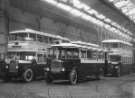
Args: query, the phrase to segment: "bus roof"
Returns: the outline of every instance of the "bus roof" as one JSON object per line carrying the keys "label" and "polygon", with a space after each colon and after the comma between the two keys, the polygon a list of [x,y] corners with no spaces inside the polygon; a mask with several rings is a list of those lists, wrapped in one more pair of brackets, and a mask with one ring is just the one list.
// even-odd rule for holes
{"label": "bus roof", "polygon": [[29,33],[37,34],[45,36],[52,37],[58,39],[70,41],[68,38],[57,35],[43,32],[34,30],[32,29],[21,29],[23,30],[19,30],[11,31],[10,34],[20,33],[24,32],[23,33],[27,32],[26,33],[30,32]]}
{"label": "bus roof", "polygon": [[58,44],[50,45],[53,47],[57,47],[70,48],[80,48],[81,46],[76,44],[68,43],[62,43]]}
{"label": "bus roof", "polygon": [[78,48],[87,49],[99,51],[103,51],[103,49],[98,48],[90,46],[85,46],[72,43],[62,43],[58,44],[51,45],[52,47],[56,47],[69,48]]}
{"label": "bus roof", "polygon": [[121,53],[110,53],[107,55],[119,55],[120,57]]}
{"label": "bus roof", "polygon": [[76,41],[72,41],[72,43],[80,45],[88,46],[97,47],[101,47],[97,44],[90,43],[88,42]]}
{"label": "bus roof", "polygon": [[114,39],[109,39],[107,40],[103,40],[102,43],[120,43],[125,44],[131,46],[132,46],[134,45],[130,43],[122,40]]}

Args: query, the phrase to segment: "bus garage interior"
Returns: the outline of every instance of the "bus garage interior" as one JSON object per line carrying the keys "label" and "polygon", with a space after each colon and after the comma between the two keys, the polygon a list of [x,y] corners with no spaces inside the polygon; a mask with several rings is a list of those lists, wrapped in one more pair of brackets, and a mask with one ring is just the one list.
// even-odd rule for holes
{"label": "bus garage interior", "polygon": [[[36,32],[40,32],[50,34],[45,36],[56,36],[61,39],[67,41],[79,41],[87,43],[91,43],[99,45],[104,48],[104,50],[108,53],[106,59],[108,59],[112,57],[113,61],[115,59],[119,60],[118,54],[120,56],[122,55],[121,61],[124,65],[121,75],[122,74],[135,72],[135,38],[134,34],[135,30],[135,17],[130,17],[130,16],[132,12],[131,11],[129,16],[129,14],[125,14],[122,7],[123,5],[118,4],[120,0],[114,0],[117,2],[113,2],[113,0],[82,0],[0,0],[0,54],[1,60],[6,58],[7,57],[8,49],[8,45],[10,41],[9,38],[11,32],[15,32],[21,30],[30,30]],[[108,40],[112,40],[112,44],[108,45],[109,44],[103,45],[106,43],[104,42],[110,43],[106,41]],[[109,74],[108,69],[104,68],[107,72]],[[115,41],[119,41],[116,45]],[[116,48],[121,49],[119,50],[115,50]],[[113,54],[114,50],[116,53]],[[126,64],[130,64],[131,65],[126,65]],[[121,51],[121,53],[118,52]],[[109,63],[109,61],[106,62]],[[41,39],[40,37],[39,40]]]}

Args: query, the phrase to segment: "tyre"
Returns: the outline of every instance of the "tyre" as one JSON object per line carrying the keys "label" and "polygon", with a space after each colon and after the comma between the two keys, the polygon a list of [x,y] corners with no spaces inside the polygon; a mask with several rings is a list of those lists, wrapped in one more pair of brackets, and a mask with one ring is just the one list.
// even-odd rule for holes
{"label": "tyre", "polygon": [[121,76],[120,69],[121,68],[117,69],[116,73],[116,77],[120,77]]}
{"label": "tyre", "polygon": [[47,83],[52,83],[53,79],[54,78],[51,78],[47,73],[46,80]]}
{"label": "tyre", "polygon": [[70,84],[74,85],[77,84],[78,78],[76,69],[73,69],[69,74],[69,80]]}
{"label": "tyre", "polygon": [[96,80],[100,80],[101,78],[100,79],[101,75],[100,74],[96,74],[96,76],[95,74]]}
{"label": "tyre", "polygon": [[26,82],[31,82],[32,81],[34,77],[33,70],[31,69],[26,69],[24,73],[23,74],[23,80]]}

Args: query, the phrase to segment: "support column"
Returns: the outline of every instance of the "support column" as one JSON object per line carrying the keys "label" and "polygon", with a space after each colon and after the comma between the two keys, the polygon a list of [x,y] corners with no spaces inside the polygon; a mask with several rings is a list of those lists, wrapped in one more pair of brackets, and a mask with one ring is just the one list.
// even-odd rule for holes
{"label": "support column", "polygon": [[8,16],[7,11],[8,13],[7,8],[7,1],[9,0],[0,0],[0,58],[2,58],[6,56],[7,52],[8,40],[9,26],[7,25],[9,25],[8,20]]}

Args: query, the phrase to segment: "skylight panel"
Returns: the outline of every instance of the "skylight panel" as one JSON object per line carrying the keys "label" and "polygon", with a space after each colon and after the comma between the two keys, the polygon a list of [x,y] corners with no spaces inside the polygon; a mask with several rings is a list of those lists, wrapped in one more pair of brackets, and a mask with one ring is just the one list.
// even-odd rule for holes
{"label": "skylight panel", "polygon": [[72,7],[69,6],[65,4],[59,3],[58,2],[57,7],[58,7],[66,11],[68,11],[72,10]]}
{"label": "skylight panel", "polygon": [[131,10],[129,10],[128,14],[130,15],[135,13],[135,8]]}
{"label": "skylight panel", "polygon": [[69,12],[76,16],[81,16],[82,14],[82,12],[78,10],[74,9],[73,9]]}
{"label": "skylight panel", "polygon": [[128,1],[121,1],[119,2],[114,4],[115,6],[119,8],[123,6],[128,4],[130,2]]}

